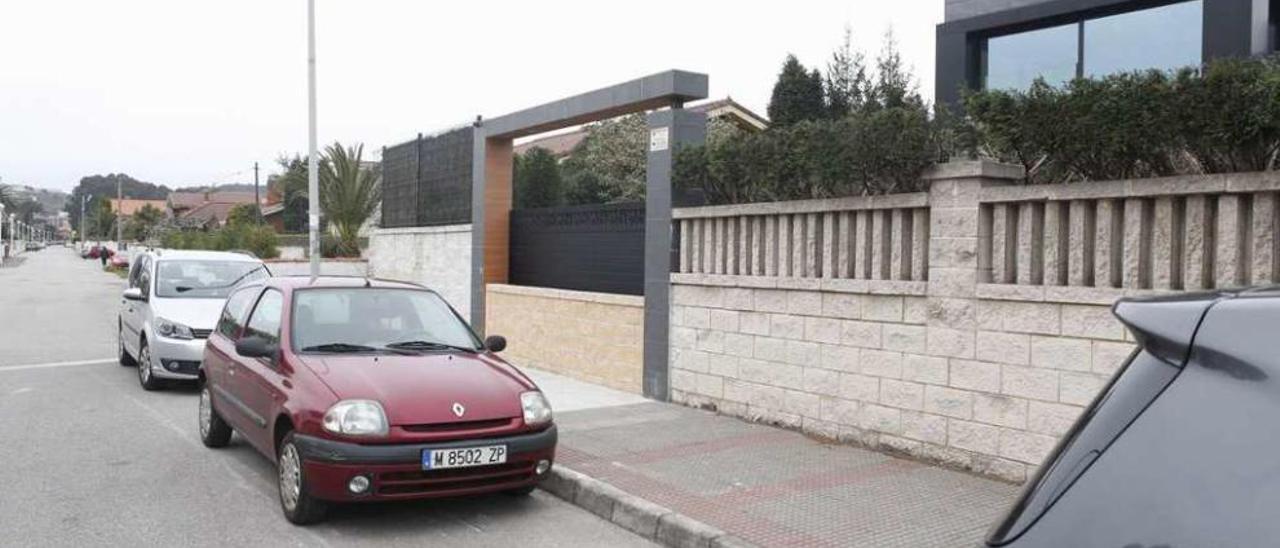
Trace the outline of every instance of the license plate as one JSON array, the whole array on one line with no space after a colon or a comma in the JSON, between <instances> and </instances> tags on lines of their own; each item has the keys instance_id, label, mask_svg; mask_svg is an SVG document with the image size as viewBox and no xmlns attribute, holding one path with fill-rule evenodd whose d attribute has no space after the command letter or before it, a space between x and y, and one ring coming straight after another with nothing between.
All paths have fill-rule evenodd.
<instances>
[{"instance_id":1,"label":"license plate","mask_svg":"<svg viewBox=\"0 0 1280 548\"><path fill-rule=\"evenodd\" d=\"M507 461L507 447L503 445L429 450L422 450L422 466L424 470L470 467L502 464Z\"/></svg>"}]
</instances>

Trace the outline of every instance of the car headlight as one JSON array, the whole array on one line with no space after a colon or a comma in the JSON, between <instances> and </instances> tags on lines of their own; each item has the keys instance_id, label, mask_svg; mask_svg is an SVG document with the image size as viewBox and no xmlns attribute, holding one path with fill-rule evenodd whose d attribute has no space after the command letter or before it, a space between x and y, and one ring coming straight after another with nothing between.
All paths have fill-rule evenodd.
<instances>
[{"instance_id":1,"label":"car headlight","mask_svg":"<svg viewBox=\"0 0 1280 548\"><path fill-rule=\"evenodd\" d=\"M549 403L542 392L539 391L523 392L520 397L524 421L528 426L537 426L546 424L551 422L553 415L551 407Z\"/></svg>"},{"instance_id":2,"label":"car headlight","mask_svg":"<svg viewBox=\"0 0 1280 548\"><path fill-rule=\"evenodd\" d=\"M190 328L182 324L161 318L158 318L156 322L156 330L160 335L168 338L189 340L193 338L193 334Z\"/></svg>"},{"instance_id":3,"label":"car headlight","mask_svg":"<svg viewBox=\"0 0 1280 548\"><path fill-rule=\"evenodd\" d=\"M385 413L379 402L371 400L343 400L330 407L323 417L323 429L336 434L354 436L385 436L388 432L388 424Z\"/></svg>"}]
</instances>

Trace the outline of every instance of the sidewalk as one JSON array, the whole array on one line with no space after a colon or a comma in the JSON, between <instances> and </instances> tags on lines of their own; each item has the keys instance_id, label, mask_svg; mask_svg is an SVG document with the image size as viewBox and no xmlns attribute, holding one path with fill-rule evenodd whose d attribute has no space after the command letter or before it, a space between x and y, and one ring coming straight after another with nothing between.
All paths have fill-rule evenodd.
<instances>
[{"instance_id":1,"label":"sidewalk","mask_svg":"<svg viewBox=\"0 0 1280 548\"><path fill-rule=\"evenodd\" d=\"M539 372L534 376L551 397L560 431L557 463L750 543L765 546L895 547L978 546L991 523L1004 512L1019 490L1015 486L854 447L824 443L793 432L681 406L638 400L633 396ZM570 411L575 394L604 404ZM572 385L573 392L557 390Z\"/></svg>"}]
</instances>

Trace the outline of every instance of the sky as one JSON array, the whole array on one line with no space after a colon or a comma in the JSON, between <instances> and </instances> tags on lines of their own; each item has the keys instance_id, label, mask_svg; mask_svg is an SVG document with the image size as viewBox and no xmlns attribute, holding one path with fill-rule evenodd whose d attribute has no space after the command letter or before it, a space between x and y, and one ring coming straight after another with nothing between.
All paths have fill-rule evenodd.
<instances>
[{"instance_id":1,"label":"sky","mask_svg":"<svg viewBox=\"0 0 1280 548\"><path fill-rule=\"evenodd\" d=\"M932 98L935 25L942 21L943 0L743 2L650 0L642 3L557 0L533 1L317 0L318 141L365 144L367 158L377 159L380 147L469 122L478 114L490 117L672 68L708 73L711 98L729 96L763 115L782 60L792 52L808 67L824 67L849 24L855 48L874 58L886 30L892 28L905 62L913 68L925 99ZM263 182L281 154L305 153L307 144L306 0L39 0L0 0L0 183L70 190L82 176L123 172L143 181L176 186L252 182L254 161L262 164Z\"/></svg>"}]
</instances>

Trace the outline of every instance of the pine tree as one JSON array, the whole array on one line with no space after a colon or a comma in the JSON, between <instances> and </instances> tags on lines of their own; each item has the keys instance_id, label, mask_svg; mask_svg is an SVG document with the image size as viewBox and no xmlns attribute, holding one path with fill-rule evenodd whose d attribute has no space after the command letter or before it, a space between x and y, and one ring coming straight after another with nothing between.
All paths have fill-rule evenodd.
<instances>
[{"instance_id":1,"label":"pine tree","mask_svg":"<svg viewBox=\"0 0 1280 548\"><path fill-rule=\"evenodd\" d=\"M772 126L787 126L805 120L816 120L824 117L826 107L824 102L822 76L817 70L807 71L794 55L788 55L772 91L771 99L767 110Z\"/></svg>"},{"instance_id":2,"label":"pine tree","mask_svg":"<svg viewBox=\"0 0 1280 548\"><path fill-rule=\"evenodd\" d=\"M891 27L885 34L882 48L876 60L877 72L871 95L878 108L891 108L909 106L919 106L923 103L909 68L904 67Z\"/></svg>"},{"instance_id":3,"label":"pine tree","mask_svg":"<svg viewBox=\"0 0 1280 548\"><path fill-rule=\"evenodd\" d=\"M846 24L842 46L833 53L831 61L827 64L827 77L825 82L828 112L830 117L838 119L862 108L867 99L869 84L863 53L852 51L851 38L851 28Z\"/></svg>"}]
</instances>

